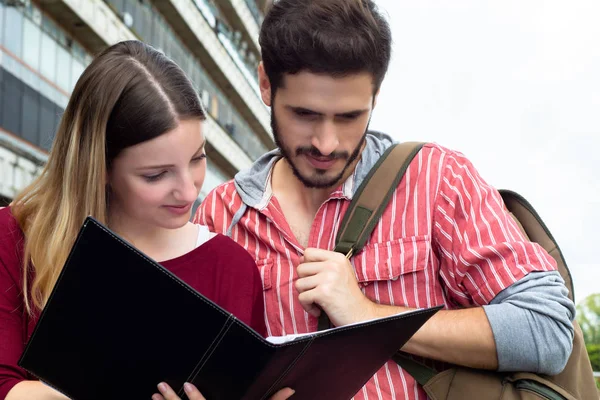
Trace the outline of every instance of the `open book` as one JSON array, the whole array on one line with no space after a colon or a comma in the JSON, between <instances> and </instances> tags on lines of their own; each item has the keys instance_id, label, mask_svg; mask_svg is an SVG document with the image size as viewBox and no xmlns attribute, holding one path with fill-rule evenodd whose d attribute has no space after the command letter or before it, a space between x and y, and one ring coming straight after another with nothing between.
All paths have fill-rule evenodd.
<instances>
[{"instance_id":1,"label":"open book","mask_svg":"<svg viewBox=\"0 0 600 400\"><path fill-rule=\"evenodd\" d=\"M89 216L83 225L56 285L18 365L74 400L90 400L112 398L144 399L156 392L156 384L166 380L184 399L183 383L187 381L195 384L208 400L229 399L266 399L281 388L292 387L296 392L293 399L347 399L353 396L370 378L439 308L419 310L319 332L266 340L231 314L206 298Z\"/></svg>"}]
</instances>

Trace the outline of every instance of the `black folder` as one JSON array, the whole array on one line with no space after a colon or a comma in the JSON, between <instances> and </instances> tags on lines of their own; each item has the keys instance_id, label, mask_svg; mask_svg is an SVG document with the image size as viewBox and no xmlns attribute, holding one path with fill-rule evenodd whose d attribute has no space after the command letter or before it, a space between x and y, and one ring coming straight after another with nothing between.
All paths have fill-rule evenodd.
<instances>
[{"instance_id":1,"label":"black folder","mask_svg":"<svg viewBox=\"0 0 600 400\"><path fill-rule=\"evenodd\" d=\"M208 400L233 399L266 399L281 388L292 387L296 392L291 399L350 399L371 377L440 307L412 311L385 318L293 337L284 337L278 345L265 339L225 310L203 296L156 262L149 258L89 216L84 223L47 304L19 362L20 366L73 400L118 399L150 399L160 381L165 381L185 399L183 382L194 383Z\"/></svg>"}]
</instances>

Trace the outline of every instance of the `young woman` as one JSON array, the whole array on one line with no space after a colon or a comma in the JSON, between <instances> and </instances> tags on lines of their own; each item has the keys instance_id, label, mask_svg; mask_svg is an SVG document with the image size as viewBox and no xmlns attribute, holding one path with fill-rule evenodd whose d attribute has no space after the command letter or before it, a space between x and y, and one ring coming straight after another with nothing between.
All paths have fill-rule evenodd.
<instances>
[{"instance_id":1,"label":"young woman","mask_svg":"<svg viewBox=\"0 0 600 400\"><path fill-rule=\"evenodd\" d=\"M205 139L202 132L203 108L195 90L181 69L161 53L140 42L126 41L108 48L94 60L79 79L63 116L47 163L40 177L15 198L10 207L0 209L0 399L65 399L62 395L35 379L17 366L17 362L35 326L40 310L44 307L84 219L90 214L177 275L197 290L234 314L261 334L265 334L261 280L254 262L244 249L225 236L210 234L206 228L189 222L192 205L198 195L206 173ZM197 389L191 387L190 396L201 398ZM162 383L159 388L172 398Z\"/></svg>"}]
</instances>

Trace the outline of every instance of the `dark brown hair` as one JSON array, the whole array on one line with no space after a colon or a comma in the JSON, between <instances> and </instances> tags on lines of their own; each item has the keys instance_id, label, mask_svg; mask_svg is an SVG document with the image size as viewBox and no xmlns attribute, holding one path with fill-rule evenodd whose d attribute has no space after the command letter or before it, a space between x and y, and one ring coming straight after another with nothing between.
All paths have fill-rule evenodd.
<instances>
[{"instance_id":1,"label":"dark brown hair","mask_svg":"<svg viewBox=\"0 0 600 400\"><path fill-rule=\"evenodd\" d=\"M341 76L353 73L367 72L373 75L374 92L378 90L387 71L391 55L391 34L389 25L372 0L275 0L267 13L261 28L259 41L261 48L263 64L271 85L273 92L281 86L283 74L293 74L303 71Z\"/></svg>"}]
</instances>

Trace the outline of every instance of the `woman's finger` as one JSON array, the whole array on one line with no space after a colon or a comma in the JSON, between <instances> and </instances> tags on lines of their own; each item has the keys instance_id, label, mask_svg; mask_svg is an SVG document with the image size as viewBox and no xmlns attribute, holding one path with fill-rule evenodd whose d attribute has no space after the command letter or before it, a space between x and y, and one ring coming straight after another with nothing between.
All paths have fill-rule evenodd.
<instances>
[{"instance_id":1,"label":"woman's finger","mask_svg":"<svg viewBox=\"0 0 600 400\"><path fill-rule=\"evenodd\" d=\"M279 391L270 398L270 400L285 400L292 396L295 392L293 389L289 388L285 388Z\"/></svg>"},{"instance_id":2,"label":"woman's finger","mask_svg":"<svg viewBox=\"0 0 600 400\"><path fill-rule=\"evenodd\" d=\"M181 400L179 397L168 384L162 382L157 386L164 400ZM153 400L155 400L154 398L153 396Z\"/></svg>"},{"instance_id":3,"label":"woman's finger","mask_svg":"<svg viewBox=\"0 0 600 400\"><path fill-rule=\"evenodd\" d=\"M193 384L189 383L185 383L184 386L184 390L189 400L206 400L205 398Z\"/></svg>"}]
</instances>

